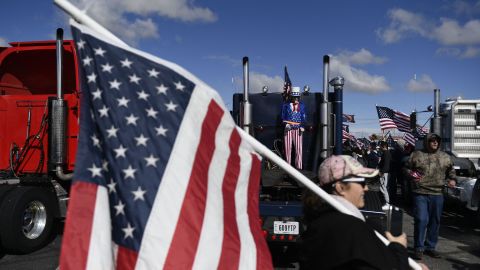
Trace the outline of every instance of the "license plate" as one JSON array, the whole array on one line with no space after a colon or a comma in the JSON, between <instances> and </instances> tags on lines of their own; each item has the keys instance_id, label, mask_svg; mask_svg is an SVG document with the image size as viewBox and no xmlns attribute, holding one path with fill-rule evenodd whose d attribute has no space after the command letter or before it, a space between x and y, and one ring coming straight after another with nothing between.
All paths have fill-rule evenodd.
<instances>
[{"instance_id":1,"label":"license plate","mask_svg":"<svg viewBox=\"0 0 480 270\"><path fill-rule=\"evenodd\" d=\"M274 234L287 234L298 235L299 233L299 222L289 221L284 222L282 221L274 221Z\"/></svg>"}]
</instances>

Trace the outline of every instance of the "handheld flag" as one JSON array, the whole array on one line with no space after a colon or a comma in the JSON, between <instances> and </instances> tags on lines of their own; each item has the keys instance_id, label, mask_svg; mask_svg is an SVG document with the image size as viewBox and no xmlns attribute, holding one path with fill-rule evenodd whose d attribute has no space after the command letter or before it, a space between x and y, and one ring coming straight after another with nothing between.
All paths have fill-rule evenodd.
<instances>
[{"instance_id":1,"label":"handheld flag","mask_svg":"<svg viewBox=\"0 0 480 270\"><path fill-rule=\"evenodd\" d=\"M405 134L404 132L403 138L406 142L413 146L415 146L416 139L415 138L413 134L408 132L406 132Z\"/></svg>"},{"instance_id":2,"label":"handheld flag","mask_svg":"<svg viewBox=\"0 0 480 270\"><path fill-rule=\"evenodd\" d=\"M230 115L216 92L198 79L177 65L117 42L100 37L96 31L71 21L72 33L77 45L82 88L79 143L75 169L60 258L61 270L79 269L272 269L271 258L258 221L258 196L260 161L250 145L241 138Z\"/></svg>"}]
</instances>

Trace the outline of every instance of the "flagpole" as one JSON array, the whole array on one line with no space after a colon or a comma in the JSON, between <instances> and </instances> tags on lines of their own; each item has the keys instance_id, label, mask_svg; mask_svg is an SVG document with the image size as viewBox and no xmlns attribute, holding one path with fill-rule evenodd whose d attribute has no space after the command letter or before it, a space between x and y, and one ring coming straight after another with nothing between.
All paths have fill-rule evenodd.
<instances>
[{"instance_id":1,"label":"flagpole","mask_svg":"<svg viewBox=\"0 0 480 270\"><path fill-rule=\"evenodd\" d=\"M90 17L83 11L82 11L66 0L54 0L54 3L58 6L74 19L78 22L91 28L98 32L100 34L104 36L117 43L128 46L128 45L119 38L105 28Z\"/></svg>"},{"instance_id":2,"label":"flagpole","mask_svg":"<svg viewBox=\"0 0 480 270\"><path fill-rule=\"evenodd\" d=\"M246 141L252 146L254 150L264 157L275 163L282 169L295 179L298 182L302 183L306 187L312 191L336 209L341 212L346 214L353 215L350 211L322 189L312 181L305 176L285 161L279 156L273 152L239 127L237 126L236 128L242 138ZM420 264L419 266L412 258L408 258L409 264L411 268L417 270L421 270ZM375 232L377 236L385 245L389 245L389 241L382 235L376 231Z\"/></svg>"}]
</instances>

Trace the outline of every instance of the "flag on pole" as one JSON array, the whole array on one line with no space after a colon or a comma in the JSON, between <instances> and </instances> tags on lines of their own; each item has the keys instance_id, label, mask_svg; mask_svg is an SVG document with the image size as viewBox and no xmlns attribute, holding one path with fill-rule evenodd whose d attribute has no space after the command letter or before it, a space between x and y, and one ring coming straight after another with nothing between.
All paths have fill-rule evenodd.
<instances>
[{"instance_id":1,"label":"flag on pole","mask_svg":"<svg viewBox=\"0 0 480 270\"><path fill-rule=\"evenodd\" d=\"M378 116L380 125L381 130L389 129L393 129L398 127L397 126L393 120L394 116L394 111L388 107L376 106Z\"/></svg>"},{"instance_id":2,"label":"flag on pole","mask_svg":"<svg viewBox=\"0 0 480 270\"><path fill-rule=\"evenodd\" d=\"M418 137L422 137L426 136L429 131L429 129L423 126L417 125L416 130L416 134L417 132Z\"/></svg>"},{"instance_id":3,"label":"flag on pole","mask_svg":"<svg viewBox=\"0 0 480 270\"><path fill-rule=\"evenodd\" d=\"M389 148L395 148L396 144L397 144L391 135L392 134L388 134L387 139L386 137L386 141L387 143Z\"/></svg>"},{"instance_id":4,"label":"flag on pole","mask_svg":"<svg viewBox=\"0 0 480 270\"><path fill-rule=\"evenodd\" d=\"M406 142L413 146L415 146L415 144L416 140L414 135L412 133L406 132L405 134L404 132L403 138Z\"/></svg>"},{"instance_id":5,"label":"flag on pole","mask_svg":"<svg viewBox=\"0 0 480 270\"><path fill-rule=\"evenodd\" d=\"M355 123L354 115L350 114L343 114L343 122Z\"/></svg>"},{"instance_id":6,"label":"flag on pole","mask_svg":"<svg viewBox=\"0 0 480 270\"><path fill-rule=\"evenodd\" d=\"M343 143L348 140L353 140L354 138L354 136L353 135L349 133L349 126L344 124L342 126L342 141Z\"/></svg>"},{"instance_id":7,"label":"flag on pole","mask_svg":"<svg viewBox=\"0 0 480 270\"><path fill-rule=\"evenodd\" d=\"M380 124L382 130L389 129L393 129L395 128L403 132L410 132L410 116L402 112L397 111L387 107L380 106L376 106Z\"/></svg>"},{"instance_id":8,"label":"flag on pole","mask_svg":"<svg viewBox=\"0 0 480 270\"><path fill-rule=\"evenodd\" d=\"M395 110L394 113L394 119L393 119L396 125L398 130L404 132L409 132L411 131L410 126L410 116L402 112L398 111Z\"/></svg>"},{"instance_id":9,"label":"flag on pole","mask_svg":"<svg viewBox=\"0 0 480 270\"><path fill-rule=\"evenodd\" d=\"M285 66L284 69L284 84L283 91L284 89L282 96L284 97L284 101L285 100L290 96L292 88L292 84L287 70L287 66Z\"/></svg>"},{"instance_id":10,"label":"flag on pole","mask_svg":"<svg viewBox=\"0 0 480 270\"><path fill-rule=\"evenodd\" d=\"M271 257L259 224L258 195L260 167L260 159L253 151L252 147L240 137L233 120L216 92L191 74L175 64L111 40L103 38L95 31L71 20L72 32L77 48L82 89L79 143L77 152L76 163L60 258L60 269L272 269Z\"/></svg>"}]
</instances>

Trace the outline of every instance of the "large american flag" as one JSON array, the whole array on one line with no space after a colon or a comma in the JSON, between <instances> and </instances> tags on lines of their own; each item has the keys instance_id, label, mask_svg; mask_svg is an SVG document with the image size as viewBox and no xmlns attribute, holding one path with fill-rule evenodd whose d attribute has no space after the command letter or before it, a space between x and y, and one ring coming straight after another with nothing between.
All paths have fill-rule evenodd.
<instances>
[{"instance_id":1,"label":"large american flag","mask_svg":"<svg viewBox=\"0 0 480 270\"><path fill-rule=\"evenodd\" d=\"M397 128L397 126L394 121L394 117L395 113L392 109L388 108L389 107L376 106L378 116L381 129L383 130L388 129L392 129Z\"/></svg>"},{"instance_id":2,"label":"large american flag","mask_svg":"<svg viewBox=\"0 0 480 270\"><path fill-rule=\"evenodd\" d=\"M410 116L402 112L394 110L390 108L381 106L376 106L380 124L381 129L391 129L395 128L403 132L411 132L410 125Z\"/></svg>"},{"instance_id":3,"label":"large american flag","mask_svg":"<svg viewBox=\"0 0 480 270\"><path fill-rule=\"evenodd\" d=\"M394 113L394 119L393 119L396 125L398 130L404 132L409 132L411 131L410 126L410 116L402 112L398 111L395 110Z\"/></svg>"},{"instance_id":4,"label":"large american flag","mask_svg":"<svg viewBox=\"0 0 480 270\"><path fill-rule=\"evenodd\" d=\"M260 160L251 147L239 135L233 121L217 93L181 67L125 45L103 39L92 30L72 21L72 33L77 45L82 88L79 143L75 169L60 258L60 269L272 269L271 257L260 227L258 207Z\"/></svg>"}]
</instances>

